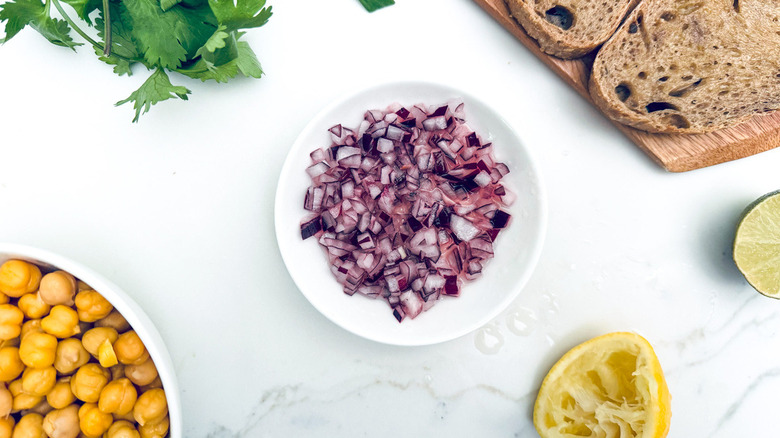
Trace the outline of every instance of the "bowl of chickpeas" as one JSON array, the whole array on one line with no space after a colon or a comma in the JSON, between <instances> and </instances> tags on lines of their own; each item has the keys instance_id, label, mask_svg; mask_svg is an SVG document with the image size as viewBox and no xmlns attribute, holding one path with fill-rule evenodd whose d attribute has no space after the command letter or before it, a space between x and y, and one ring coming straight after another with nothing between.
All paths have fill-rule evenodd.
<instances>
[{"instance_id":1,"label":"bowl of chickpeas","mask_svg":"<svg viewBox=\"0 0 780 438\"><path fill-rule=\"evenodd\" d=\"M178 387L170 357L159 333L140 307L125 293L101 275L74 261L49 251L21 245L0 243L0 437L73 438L161 438L182 436L182 416Z\"/></svg>"}]
</instances>

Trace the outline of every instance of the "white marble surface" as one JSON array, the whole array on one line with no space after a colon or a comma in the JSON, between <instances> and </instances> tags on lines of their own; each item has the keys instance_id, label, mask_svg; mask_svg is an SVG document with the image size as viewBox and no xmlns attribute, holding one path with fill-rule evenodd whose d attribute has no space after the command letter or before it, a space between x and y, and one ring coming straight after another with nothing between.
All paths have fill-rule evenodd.
<instances>
[{"instance_id":1,"label":"white marble surface","mask_svg":"<svg viewBox=\"0 0 780 438\"><path fill-rule=\"evenodd\" d=\"M397 5L368 15L355 0L273 2L275 14L268 25L247 35L268 74L265 78L215 86L177 77L173 80L194 90L189 102L160 103L135 126L129 108L111 106L138 86L146 75L118 79L84 47L77 54L52 46L28 28L0 50L0 240L34 245L71 256L114 280L144 307L168 343L182 390L186 437L354 437L445 436L534 437L530 416L536 391L549 366L567 349L592 336L615 330L635 330L652 342L665 370L673 399L670 438L768 436L775 434L776 396L780 389L780 303L760 296L747 285L731 262L730 247L735 222L742 208L759 195L779 188L780 150L681 175L663 172L470 0L399 0ZM319 315L294 286L283 265L274 239L272 208L277 177L286 152L303 126L329 101L356 88L398 78L440 80L478 95L503 114L536 154L547 188L550 210L547 240L536 272L513 305L483 329L450 342L428 347L404 348L381 345L351 335ZM486 352L477 348L483 336L497 337L498 347Z\"/></svg>"}]
</instances>

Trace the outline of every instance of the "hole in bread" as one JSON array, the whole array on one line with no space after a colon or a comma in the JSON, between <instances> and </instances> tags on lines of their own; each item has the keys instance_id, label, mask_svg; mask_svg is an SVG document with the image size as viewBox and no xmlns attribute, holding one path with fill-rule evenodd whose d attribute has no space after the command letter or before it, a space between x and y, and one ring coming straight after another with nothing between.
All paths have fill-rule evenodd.
<instances>
[{"instance_id":1,"label":"hole in bread","mask_svg":"<svg viewBox=\"0 0 780 438\"><path fill-rule=\"evenodd\" d=\"M739 0L734 0L733 3L733 7L735 11L735 12L740 13L740 7Z\"/></svg>"},{"instance_id":2,"label":"hole in bread","mask_svg":"<svg viewBox=\"0 0 780 438\"><path fill-rule=\"evenodd\" d=\"M694 77L691 75L686 75L681 77L682 80L687 81L691 80Z\"/></svg>"},{"instance_id":3,"label":"hole in bread","mask_svg":"<svg viewBox=\"0 0 780 438\"><path fill-rule=\"evenodd\" d=\"M636 22L632 22L629 26L628 34L635 34L638 30L638 26Z\"/></svg>"},{"instance_id":4,"label":"hole in bread","mask_svg":"<svg viewBox=\"0 0 780 438\"><path fill-rule=\"evenodd\" d=\"M664 110L670 110L679 111L678 107L670 103L666 102L650 102L646 107L647 113L651 113Z\"/></svg>"},{"instance_id":5,"label":"hole in bread","mask_svg":"<svg viewBox=\"0 0 780 438\"><path fill-rule=\"evenodd\" d=\"M631 90L629 85L626 83L622 83L615 87L615 92L617 96L620 101L624 102L629 98L631 94Z\"/></svg>"},{"instance_id":6,"label":"hole in bread","mask_svg":"<svg viewBox=\"0 0 780 438\"><path fill-rule=\"evenodd\" d=\"M731 91L727 89L725 90L721 90L718 94L719 96L723 96L729 93Z\"/></svg>"},{"instance_id":7,"label":"hole in bread","mask_svg":"<svg viewBox=\"0 0 780 438\"><path fill-rule=\"evenodd\" d=\"M669 68L670 71L674 71L678 69L678 66L675 64L671 64Z\"/></svg>"},{"instance_id":8,"label":"hole in bread","mask_svg":"<svg viewBox=\"0 0 780 438\"><path fill-rule=\"evenodd\" d=\"M643 71L641 72L639 72L637 76L641 79L645 79L647 76L645 72Z\"/></svg>"},{"instance_id":9,"label":"hole in bread","mask_svg":"<svg viewBox=\"0 0 780 438\"><path fill-rule=\"evenodd\" d=\"M673 126L680 129L687 129L691 126L689 121L683 116L679 114L673 114L666 117L668 123Z\"/></svg>"},{"instance_id":10,"label":"hole in bread","mask_svg":"<svg viewBox=\"0 0 780 438\"><path fill-rule=\"evenodd\" d=\"M660 78L657 80L660 82L666 82L669 78L669 76L664 76Z\"/></svg>"},{"instance_id":11,"label":"hole in bread","mask_svg":"<svg viewBox=\"0 0 780 438\"><path fill-rule=\"evenodd\" d=\"M572 27L574 20L573 14L566 8L559 5L557 5L552 8L548 9L545 13L545 17L547 21L559 27L564 30L568 30Z\"/></svg>"},{"instance_id":12,"label":"hole in bread","mask_svg":"<svg viewBox=\"0 0 780 438\"><path fill-rule=\"evenodd\" d=\"M660 17L662 21L671 21L675 19L675 14L671 12L667 11L667 12L662 13Z\"/></svg>"}]
</instances>

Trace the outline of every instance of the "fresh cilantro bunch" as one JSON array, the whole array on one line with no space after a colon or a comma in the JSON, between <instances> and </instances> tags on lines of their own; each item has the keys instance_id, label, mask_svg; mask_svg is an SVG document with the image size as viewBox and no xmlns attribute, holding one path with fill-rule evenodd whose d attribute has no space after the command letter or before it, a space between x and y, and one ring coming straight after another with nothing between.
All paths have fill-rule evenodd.
<instances>
[{"instance_id":1,"label":"fresh cilantro bunch","mask_svg":"<svg viewBox=\"0 0 780 438\"><path fill-rule=\"evenodd\" d=\"M154 71L140 88L115 105L132 102L135 110L134 122L154 104L172 98L187 100L188 88L171 84L167 71L172 71L205 81L226 82L240 73L247 77L260 78L263 73L260 63L248 43L239 39L246 33L241 30L263 26L272 15L271 7L265 7L265 0L223 0L60 0L70 6L86 25L95 28L98 39L92 38L69 17L59 0L14 0L0 5L0 22L5 22L5 37L0 42L7 42L28 24L55 45L72 48L82 45L71 38L72 29L93 46L100 60L113 66L113 71L119 75L131 75L133 64L141 64ZM63 19L52 17L52 5Z\"/></svg>"}]
</instances>

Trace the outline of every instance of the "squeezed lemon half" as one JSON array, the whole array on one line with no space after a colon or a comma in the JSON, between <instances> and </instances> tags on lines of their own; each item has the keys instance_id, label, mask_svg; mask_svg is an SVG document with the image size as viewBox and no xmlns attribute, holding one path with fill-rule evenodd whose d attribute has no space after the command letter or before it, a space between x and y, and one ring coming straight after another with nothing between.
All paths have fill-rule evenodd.
<instances>
[{"instance_id":1,"label":"squeezed lemon half","mask_svg":"<svg viewBox=\"0 0 780 438\"><path fill-rule=\"evenodd\" d=\"M666 436L669 430L671 414L670 405L671 399L661 366L649 342L635 333L617 332L596 337L571 349L553 366L543 381L534 407L533 420L535 427L542 438L570 438L581 437L604 438L661 438Z\"/></svg>"},{"instance_id":2,"label":"squeezed lemon half","mask_svg":"<svg viewBox=\"0 0 780 438\"><path fill-rule=\"evenodd\" d=\"M747 207L738 225L734 242L733 257L738 268L751 286L764 295L774 298L780 298L780 190L762 196Z\"/></svg>"}]
</instances>

